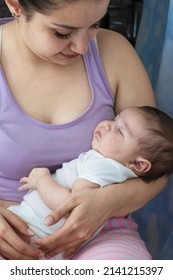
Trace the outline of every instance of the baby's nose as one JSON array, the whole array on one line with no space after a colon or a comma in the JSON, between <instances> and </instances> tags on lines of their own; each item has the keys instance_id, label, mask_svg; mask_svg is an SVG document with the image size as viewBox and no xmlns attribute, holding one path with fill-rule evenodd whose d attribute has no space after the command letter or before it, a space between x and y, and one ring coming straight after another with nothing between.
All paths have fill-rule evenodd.
<instances>
[{"instance_id":1,"label":"baby's nose","mask_svg":"<svg viewBox=\"0 0 173 280\"><path fill-rule=\"evenodd\" d=\"M105 129L107 132L111 130L111 125L108 123L105 124Z\"/></svg>"}]
</instances>

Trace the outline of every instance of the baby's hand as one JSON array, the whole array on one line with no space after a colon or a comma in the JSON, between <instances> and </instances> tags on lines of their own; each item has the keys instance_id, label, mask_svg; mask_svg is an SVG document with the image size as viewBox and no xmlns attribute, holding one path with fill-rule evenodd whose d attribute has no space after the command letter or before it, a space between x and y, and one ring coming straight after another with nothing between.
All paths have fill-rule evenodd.
<instances>
[{"instance_id":1,"label":"baby's hand","mask_svg":"<svg viewBox=\"0 0 173 280\"><path fill-rule=\"evenodd\" d=\"M50 175L50 173L48 169L46 168L33 168L28 177L23 177L20 179L20 183L22 184L24 184L17 189L20 191L21 191L29 189L37 189L37 188L39 184L40 179L41 179L45 176Z\"/></svg>"},{"instance_id":2,"label":"baby's hand","mask_svg":"<svg viewBox=\"0 0 173 280\"><path fill-rule=\"evenodd\" d=\"M23 177L20 179L20 183L23 185L19 187L18 190L19 191L23 191L29 189L36 189L36 186L31 185L30 182L29 177Z\"/></svg>"}]
</instances>

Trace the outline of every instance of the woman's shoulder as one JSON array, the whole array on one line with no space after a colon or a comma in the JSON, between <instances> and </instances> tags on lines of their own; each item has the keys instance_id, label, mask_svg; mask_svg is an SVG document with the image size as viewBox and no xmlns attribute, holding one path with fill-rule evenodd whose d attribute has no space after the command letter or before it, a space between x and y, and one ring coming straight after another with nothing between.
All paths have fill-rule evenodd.
<instances>
[{"instance_id":1,"label":"woman's shoulder","mask_svg":"<svg viewBox=\"0 0 173 280\"><path fill-rule=\"evenodd\" d=\"M136 53L133 46L130 43L124 36L117 32L109 30L104 29L100 29L97 37L100 54L103 60L105 59L107 61L109 58L111 62L115 61L111 58L115 58L116 60L116 62L121 61L125 59L130 58L136 55Z\"/></svg>"},{"instance_id":2,"label":"woman's shoulder","mask_svg":"<svg viewBox=\"0 0 173 280\"><path fill-rule=\"evenodd\" d=\"M111 86L112 92L115 92L116 96L119 96L119 99L116 99L116 112L120 111L124 108L131 106L145 104L143 103L150 104L153 99L151 86L148 77L139 57L135 49L126 38L116 32L108 30L101 29L98 33L98 38L97 38L99 50L103 65L107 75L109 82Z\"/></svg>"},{"instance_id":3,"label":"woman's shoulder","mask_svg":"<svg viewBox=\"0 0 173 280\"><path fill-rule=\"evenodd\" d=\"M115 31L100 28L98 32L98 38L99 44L103 47L107 46L109 49L112 48L126 47L126 48L130 47L131 44L129 42L124 36L119 33Z\"/></svg>"},{"instance_id":4,"label":"woman's shoulder","mask_svg":"<svg viewBox=\"0 0 173 280\"><path fill-rule=\"evenodd\" d=\"M117 90L117 88L119 81L123 78L124 74L122 74L126 71L127 61L129 66L133 65L133 58L135 62L136 61L135 57L136 55L134 49L127 39L120 34L114 31L104 29L100 29L97 36L97 40L99 52L102 62L104 68L110 85L113 93L115 94Z\"/></svg>"}]
</instances>

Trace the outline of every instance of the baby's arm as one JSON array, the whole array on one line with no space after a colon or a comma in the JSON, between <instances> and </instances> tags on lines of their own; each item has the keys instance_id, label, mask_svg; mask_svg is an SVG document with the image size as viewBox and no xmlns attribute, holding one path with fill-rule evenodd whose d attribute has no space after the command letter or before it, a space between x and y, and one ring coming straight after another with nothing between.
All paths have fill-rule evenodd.
<instances>
[{"instance_id":1,"label":"baby's arm","mask_svg":"<svg viewBox=\"0 0 173 280\"><path fill-rule=\"evenodd\" d=\"M71 189L72 192L87 188L99 188L100 186L99 184L91 182L91 181L81 178L77 178L72 187L72 191Z\"/></svg>"},{"instance_id":2,"label":"baby's arm","mask_svg":"<svg viewBox=\"0 0 173 280\"><path fill-rule=\"evenodd\" d=\"M59 184L54 180L49 171L47 168L33 168L28 177L22 177L19 182L23 184L23 185L18 188L19 192L27 189L36 189L44 202L49 208L53 210L56 209L62 205L69 196L71 192L71 191L75 191L86 188L94 188L99 187L99 185L95 183L93 183L85 179L79 178L77 179L73 185L71 190Z\"/></svg>"},{"instance_id":3,"label":"baby's arm","mask_svg":"<svg viewBox=\"0 0 173 280\"><path fill-rule=\"evenodd\" d=\"M46 168L33 168L28 177L24 177L20 179L20 183L24 184L20 187L17 189L20 191L28 189L36 189L43 200L48 207L53 210L62 205L68 197L70 194L70 190L67 188L57 183L52 177L48 169Z\"/></svg>"}]
</instances>

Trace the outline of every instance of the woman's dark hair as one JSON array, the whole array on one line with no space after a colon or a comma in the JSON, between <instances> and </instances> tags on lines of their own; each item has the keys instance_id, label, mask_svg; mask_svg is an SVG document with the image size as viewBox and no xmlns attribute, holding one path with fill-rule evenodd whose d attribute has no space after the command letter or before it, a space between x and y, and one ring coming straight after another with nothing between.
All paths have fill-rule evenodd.
<instances>
[{"instance_id":1,"label":"woman's dark hair","mask_svg":"<svg viewBox=\"0 0 173 280\"><path fill-rule=\"evenodd\" d=\"M75 2L81 1L82 0L18 0L20 6L24 13L25 13L26 19L28 22L32 17L35 12L36 12L47 15L55 9L61 8L68 4ZM88 0L84 0L82 1L87 1ZM102 0L98 0L96 1L100 1Z\"/></svg>"},{"instance_id":2,"label":"woman's dark hair","mask_svg":"<svg viewBox=\"0 0 173 280\"><path fill-rule=\"evenodd\" d=\"M19 4L24 12L28 20L33 16L34 12L38 12L43 14L47 14L56 8L56 9L61 7L69 3L76 2L80 0L19 0Z\"/></svg>"},{"instance_id":3,"label":"woman's dark hair","mask_svg":"<svg viewBox=\"0 0 173 280\"><path fill-rule=\"evenodd\" d=\"M164 175L169 175L173 173L173 119L168 115L164 112L160 111L159 109L148 106L138 107L138 109L142 114L147 124L146 129L146 133L145 137L140 139L138 143L143 156L151 162L151 169L144 174L143 181L149 182L155 180Z\"/></svg>"}]
</instances>

